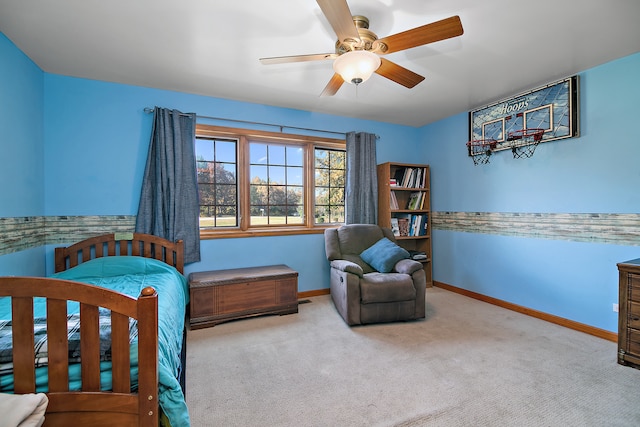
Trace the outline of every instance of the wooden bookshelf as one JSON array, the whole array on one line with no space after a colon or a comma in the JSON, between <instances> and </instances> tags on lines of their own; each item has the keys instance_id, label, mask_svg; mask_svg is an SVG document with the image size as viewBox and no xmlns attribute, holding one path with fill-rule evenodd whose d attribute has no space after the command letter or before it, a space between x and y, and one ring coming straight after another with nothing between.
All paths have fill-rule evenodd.
<instances>
[{"instance_id":1,"label":"wooden bookshelf","mask_svg":"<svg viewBox=\"0 0 640 427\"><path fill-rule=\"evenodd\" d=\"M407 231L400 234L398 229L394 232L398 244L408 250L425 252L426 260L418 260L423 263L428 287L432 286L431 214L430 201L430 173L428 165L386 162L377 166L378 192L378 224L383 227L395 229L391 221L401 221L406 218L409 222ZM416 221L422 221L412 228L411 223L416 224Z\"/></svg>"}]
</instances>

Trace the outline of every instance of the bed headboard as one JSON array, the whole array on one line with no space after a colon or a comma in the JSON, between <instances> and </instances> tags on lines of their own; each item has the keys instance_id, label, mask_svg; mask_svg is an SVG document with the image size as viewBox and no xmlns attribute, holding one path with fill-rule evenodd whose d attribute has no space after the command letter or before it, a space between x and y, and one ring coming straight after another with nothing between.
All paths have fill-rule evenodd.
<instances>
[{"instance_id":1,"label":"bed headboard","mask_svg":"<svg viewBox=\"0 0 640 427\"><path fill-rule=\"evenodd\" d=\"M176 268L180 273L184 273L184 257L183 241L172 242L161 237L140 233L111 233L90 238L76 243L70 246L55 248L55 273L60 272L76 266L81 263L96 258L111 256L138 256L160 260Z\"/></svg>"}]
</instances>

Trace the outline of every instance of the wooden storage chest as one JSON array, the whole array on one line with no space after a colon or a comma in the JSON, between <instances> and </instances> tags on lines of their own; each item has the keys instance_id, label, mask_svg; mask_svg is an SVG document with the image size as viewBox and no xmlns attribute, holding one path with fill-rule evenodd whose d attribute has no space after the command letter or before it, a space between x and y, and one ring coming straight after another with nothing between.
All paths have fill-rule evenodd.
<instances>
[{"instance_id":1,"label":"wooden storage chest","mask_svg":"<svg viewBox=\"0 0 640 427\"><path fill-rule=\"evenodd\" d=\"M617 264L619 271L619 317L618 340L618 364L627 365L640 369L640 259L636 259Z\"/></svg>"},{"instance_id":2,"label":"wooden storage chest","mask_svg":"<svg viewBox=\"0 0 640 427\"><path fill-rule=\"evenodd\" d=\"M266 314L289 314L298 312L297 279L298 273L285 265L267 266L190 273L189 277L190 299L190 325L191 329L203 328L227 321Z\"/></svg>"}]
</instances>

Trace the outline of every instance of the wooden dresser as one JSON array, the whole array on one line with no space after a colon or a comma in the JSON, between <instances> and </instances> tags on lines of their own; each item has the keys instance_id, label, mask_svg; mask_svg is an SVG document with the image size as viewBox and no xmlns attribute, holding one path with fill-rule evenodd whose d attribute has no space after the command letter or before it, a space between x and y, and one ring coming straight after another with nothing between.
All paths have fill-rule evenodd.
<instances>
[{"instance_id":1,"label":"wooden dresser","mask_svg":"<svg viewBox=\"0 0 640 427\"><path fill-rule=\"evenodd\" d=\"M190 273L189 277L190 299L190 325L191 329L203 328L231 320L267 314L289 314L298 312L297 279L298 273L285 265L266 266Z\"/></svg>"},{"instance_id":2,"label":"wooden dresser","mask_svg":"<svg viewBox=\"0 0 640 427\"><path fill-rule=\"evenodd\" d=\"M618 363L640 369L640 259L636 259L617 264L619 272L619 317L618 340Z\"/></svg>"}]
</instances>

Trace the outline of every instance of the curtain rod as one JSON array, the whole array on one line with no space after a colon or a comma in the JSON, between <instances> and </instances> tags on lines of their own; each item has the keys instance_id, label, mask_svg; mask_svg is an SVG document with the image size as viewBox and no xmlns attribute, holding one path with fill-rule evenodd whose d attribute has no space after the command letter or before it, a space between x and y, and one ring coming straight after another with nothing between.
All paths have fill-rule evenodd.
<instances>
[{"instance_id":1,"label":"curtain rod","mask_svg":"<svg viewBox=\"0 0 640 427\"><path fill-rule=\"evenodd\" d=\"M291 129L307 131L325 133L334 134L339 135L346 136L346 132L339 132L317 129L275 124L260 122L240 120L209 116L203 116L197 115L196 118L199 119L203 119L232 122L248 124L268 126L276 127L280 128L280 132L282 133L284 129ZM149 107L145 107L144 110L145 113L153 113L154 109Z\"/></svg>"}]
</instances>

